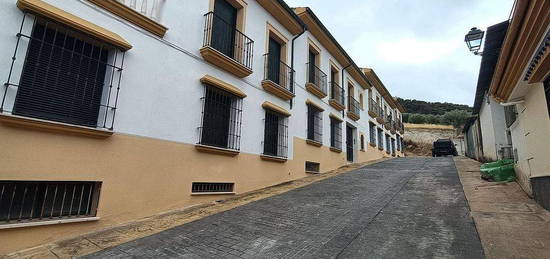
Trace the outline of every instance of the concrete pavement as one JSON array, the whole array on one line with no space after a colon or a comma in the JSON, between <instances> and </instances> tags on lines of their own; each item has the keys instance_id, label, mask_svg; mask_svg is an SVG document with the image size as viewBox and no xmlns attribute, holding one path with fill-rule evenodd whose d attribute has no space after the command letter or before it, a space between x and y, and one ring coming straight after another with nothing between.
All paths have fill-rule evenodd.
<instances>
[{"instance_id":1,"label":"concrete pavement","mask_svg":"<svg viewBox=\"0 0 550 259\"><path fill-rule=\"evenodd\" d=\"M389 258L404 257L483 258L483 251L473 222L469 216L468 206L452 158L398 158L362 168L252 203L108 249L88 256L88 258L141 257L167 258L172 257L205 258L302 258L306 257L337 258Z\"/></svg>"},{"instance_id":2,"label":"concrete pavement","mask_svg":"<svg viewBox=\"0 0 550 259\"><path fill-rule=\"evenodd\" d=\"M504 183L490 183L480 179L479 162L463 157L456 157L455 161L464 190L471 209L471 214L476 224L484 249L487 258L550 258L550 212L545 210L526 194L516 182Z\"/></svg>"}]
</instances>

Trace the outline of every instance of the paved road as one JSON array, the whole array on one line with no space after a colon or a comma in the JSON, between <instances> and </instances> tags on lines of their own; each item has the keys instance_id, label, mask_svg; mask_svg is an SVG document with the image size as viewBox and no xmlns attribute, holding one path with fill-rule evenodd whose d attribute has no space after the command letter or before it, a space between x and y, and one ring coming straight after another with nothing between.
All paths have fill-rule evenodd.
<instances>
[{"instance_id":1,"label":"paved road","mask_svg":"<svg viewBox=\"0 0 550 259\"><path fill-rule=\"evenodd\" d=\"M472 220L452 158L398 158L359 169L272 197L255 202L147 237L130 242L89 256L90 258L121 257L141 257L162 258L177 257L200 258L238 257L251 258L431 258L483 258L482 246Z\"/></svg>"}]
</instances>

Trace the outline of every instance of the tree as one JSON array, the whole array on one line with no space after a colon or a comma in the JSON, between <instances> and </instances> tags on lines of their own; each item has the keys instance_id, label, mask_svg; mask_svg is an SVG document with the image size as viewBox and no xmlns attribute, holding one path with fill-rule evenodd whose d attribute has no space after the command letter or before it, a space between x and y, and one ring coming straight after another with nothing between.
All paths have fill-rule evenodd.
<instances>
[{"instance_id":1,"label":"tree","mask_svg":"<svg viewBox=\"0 0 550 259\"><path fill-rule=\"evenodd\" d=\"M470 115L470 113L466 111L462 110L455 110L447 112L442 116L442 122L445 124L449 125L453 125L454 128L459 128L465 124Z\"/></svg>"},{"instance_id":2,"label":"tree","mask_svg":"<svg viewBox=\"0 0 550 259\"><path fill-rule=\"evenodd\" d=\"M441 124L442 119L441 117L443 116L430 114L429 115L425 115L427 123L434 124Z\"/></svg>"},{"instance_id":3,"label":"tree","mask_svg":"<svg viewBox=\"0 0 550 259\"><path fill-rule=\"evenodd\" d=\"M404 123L408 123L409 122L410 114L408 113L404 113L403 112L402 117Z\"/></svg>"},{"instance_id":4,"label":"tree","mask_svg":"<svg viewBox=\"0 0 550 259\"><path fill-rule=\"evenodd\" d=\"M426 122L426 117L422 114L411 114L409 117L409 121L410 123L419 124L425 124Z\"/></svg>"}]
</instances>

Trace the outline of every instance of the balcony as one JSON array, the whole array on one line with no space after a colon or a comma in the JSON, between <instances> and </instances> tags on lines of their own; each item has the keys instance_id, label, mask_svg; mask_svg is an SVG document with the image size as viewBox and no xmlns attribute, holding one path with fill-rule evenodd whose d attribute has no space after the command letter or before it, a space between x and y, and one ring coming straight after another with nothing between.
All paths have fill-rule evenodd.
<instances>
[{"instance_id":1,"label":"balcony","mask_svg":"<svg viewBox=\"0 0 550 259\"><path fill-rule=\"evenodd\" d=\"M368 110L368 114L373 118L381 117L380 116L380 112L378 103L374 100L370 98L369 97L368 106L369 104Z\"/></svg>"},{"instance_id":2,"label":"balcony","mask_svg":"<svg viewBox=\"0 0 550 259\"><path fill-rule=\"evenodd\" d=\"M347 113L348 117L355 121L358 121L360 118L360 103L351 96L349 96L348 99L348 111Z\"/></svg>"},{"instance_id":3,"label":"balcony","mask_svg":"<svg viewBox=\"0 0 550 259\"><path fill-rule=\"evenodd\" d=\"M264 89L274 95L284 100L290 100L295 97L294 93L293 78L294 71L286 64L268 53L264 55L264 79L261 84Z\"/></svg>"},{"instance_id":4,"label":"balcony","mask_svg":"<svg viewBox=\"0 0 550 259\"><path fill-rule=\"evenodd\" d=\"M392 119L389 120L390 127L390 131L392 134L396 134L396 130L397 126L396 121L395 121Z\"/></svg>"},{"instance_id":5,"label":"balcony","mask_svg":"<svg viewBox=\"0 0 550 259\"><path fill-rule=\"evenodd\" d=\"M307 63L308 81L306 84L306 90L313 94L319 98L322 99L327 96L327 75L323 72L318 67L311 63Z\"/></svg>"},{"instance_id":6,"label":"balcony","mask_svg":"<svg viewBox=\"0 0 550 259\"><path fill-rule=\"evenodd\" d=\"M385 115L384 118L384 128L387 130L391 130L392 118L390 115Z\"/></svg>"},{"instance_id":7,"label":"balcony","mask_svg":"<svg viewBox=\"0 0 550 259\"><path fill-rule=\"evenodd\" d=\"M205 24L203 42L203 46L200 50L202 57L207 61L241 78L243 78L252 74L253 50L254 41L241 32L232 25L221 18L214 12L210 12L205 15Z\"/></svg>"},{"instance_id":8,"label":"balcony","mask_svg":"<svg viewBox=\"0 0 550 259\"><path fill-rule=\"evenodd\" d=\"M160 18L163 7L166 0L89 0L89 1L102 8L150 32L160 37L163 37L168 29L160 23Z\"/></svg>"},{"instance_id":9,"label":"balcony","mask_svg":"<svg viewBox=\"0 0 550 259\"><path fill-rule=\"evenodd\" d=\"M331 88L330 95L329 104L336 109L340 111L346 110L345 109L344 89L335 82L331 82L330 84Z\"/></svg>"},{"instance_id":10,"label":"balcony","mask_svg":"<svg viewBox=\"0 0 550 259\"><path fill-rule=\"evenodd\" d=\"M377 108L378 112L378 116L376 117L376 121L381 124L384 124L385 123L385 119L386 119L381 106L378 106Z\"/></svg>"}]
</instances>

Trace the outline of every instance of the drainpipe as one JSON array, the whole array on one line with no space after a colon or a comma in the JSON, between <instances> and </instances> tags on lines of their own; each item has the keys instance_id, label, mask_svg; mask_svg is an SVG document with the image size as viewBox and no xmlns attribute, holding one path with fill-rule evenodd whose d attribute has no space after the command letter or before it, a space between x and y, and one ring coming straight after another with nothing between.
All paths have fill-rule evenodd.
<instances>
[{"instance_id":1,"label":"drainpipe","mask_svg":"<svg viewBox=\"0 0 550 259\"><path fill-rule=\"evenodd\" d=\"M345 82L344 75L345 70L351 66L353 65L351 63L349 64L345 67L342 69L341 76L341 80L342 84L341 86L343 90L344 104L343 104L345 107L345 88L346 90L345 86ZM344 119L345 115L345 108L342 112L342 116Z\"/></svg>"},{"instance_id":2,"label":"drainpipe","mask_svg":"<svg viewBox=\"0 0 550 259\"><path fill-rule=\"evenodd\" d=\"M307 29L308 28L304 27L303 28L302 32L294 37L293 38L291 42L291 84L291 90L294 94L294 74L295 76L294 67L294 56L295 44L295 40L299 38L300 36L304 34ZM290 109L292 109L293 105L293 99L291 99L290 102Z\"/></svg>"},{"instance_id":3,"label":"drainpipe","mask_svg":"<svg viewBox=\"0 0 550 259\"><path fill-rule=\"evenodd\" d=\"M500 103L501 106L510 106L523 103L526 101L522 99L521 100L513 101L504 103Z\"/></svg>"}]
</instances>

